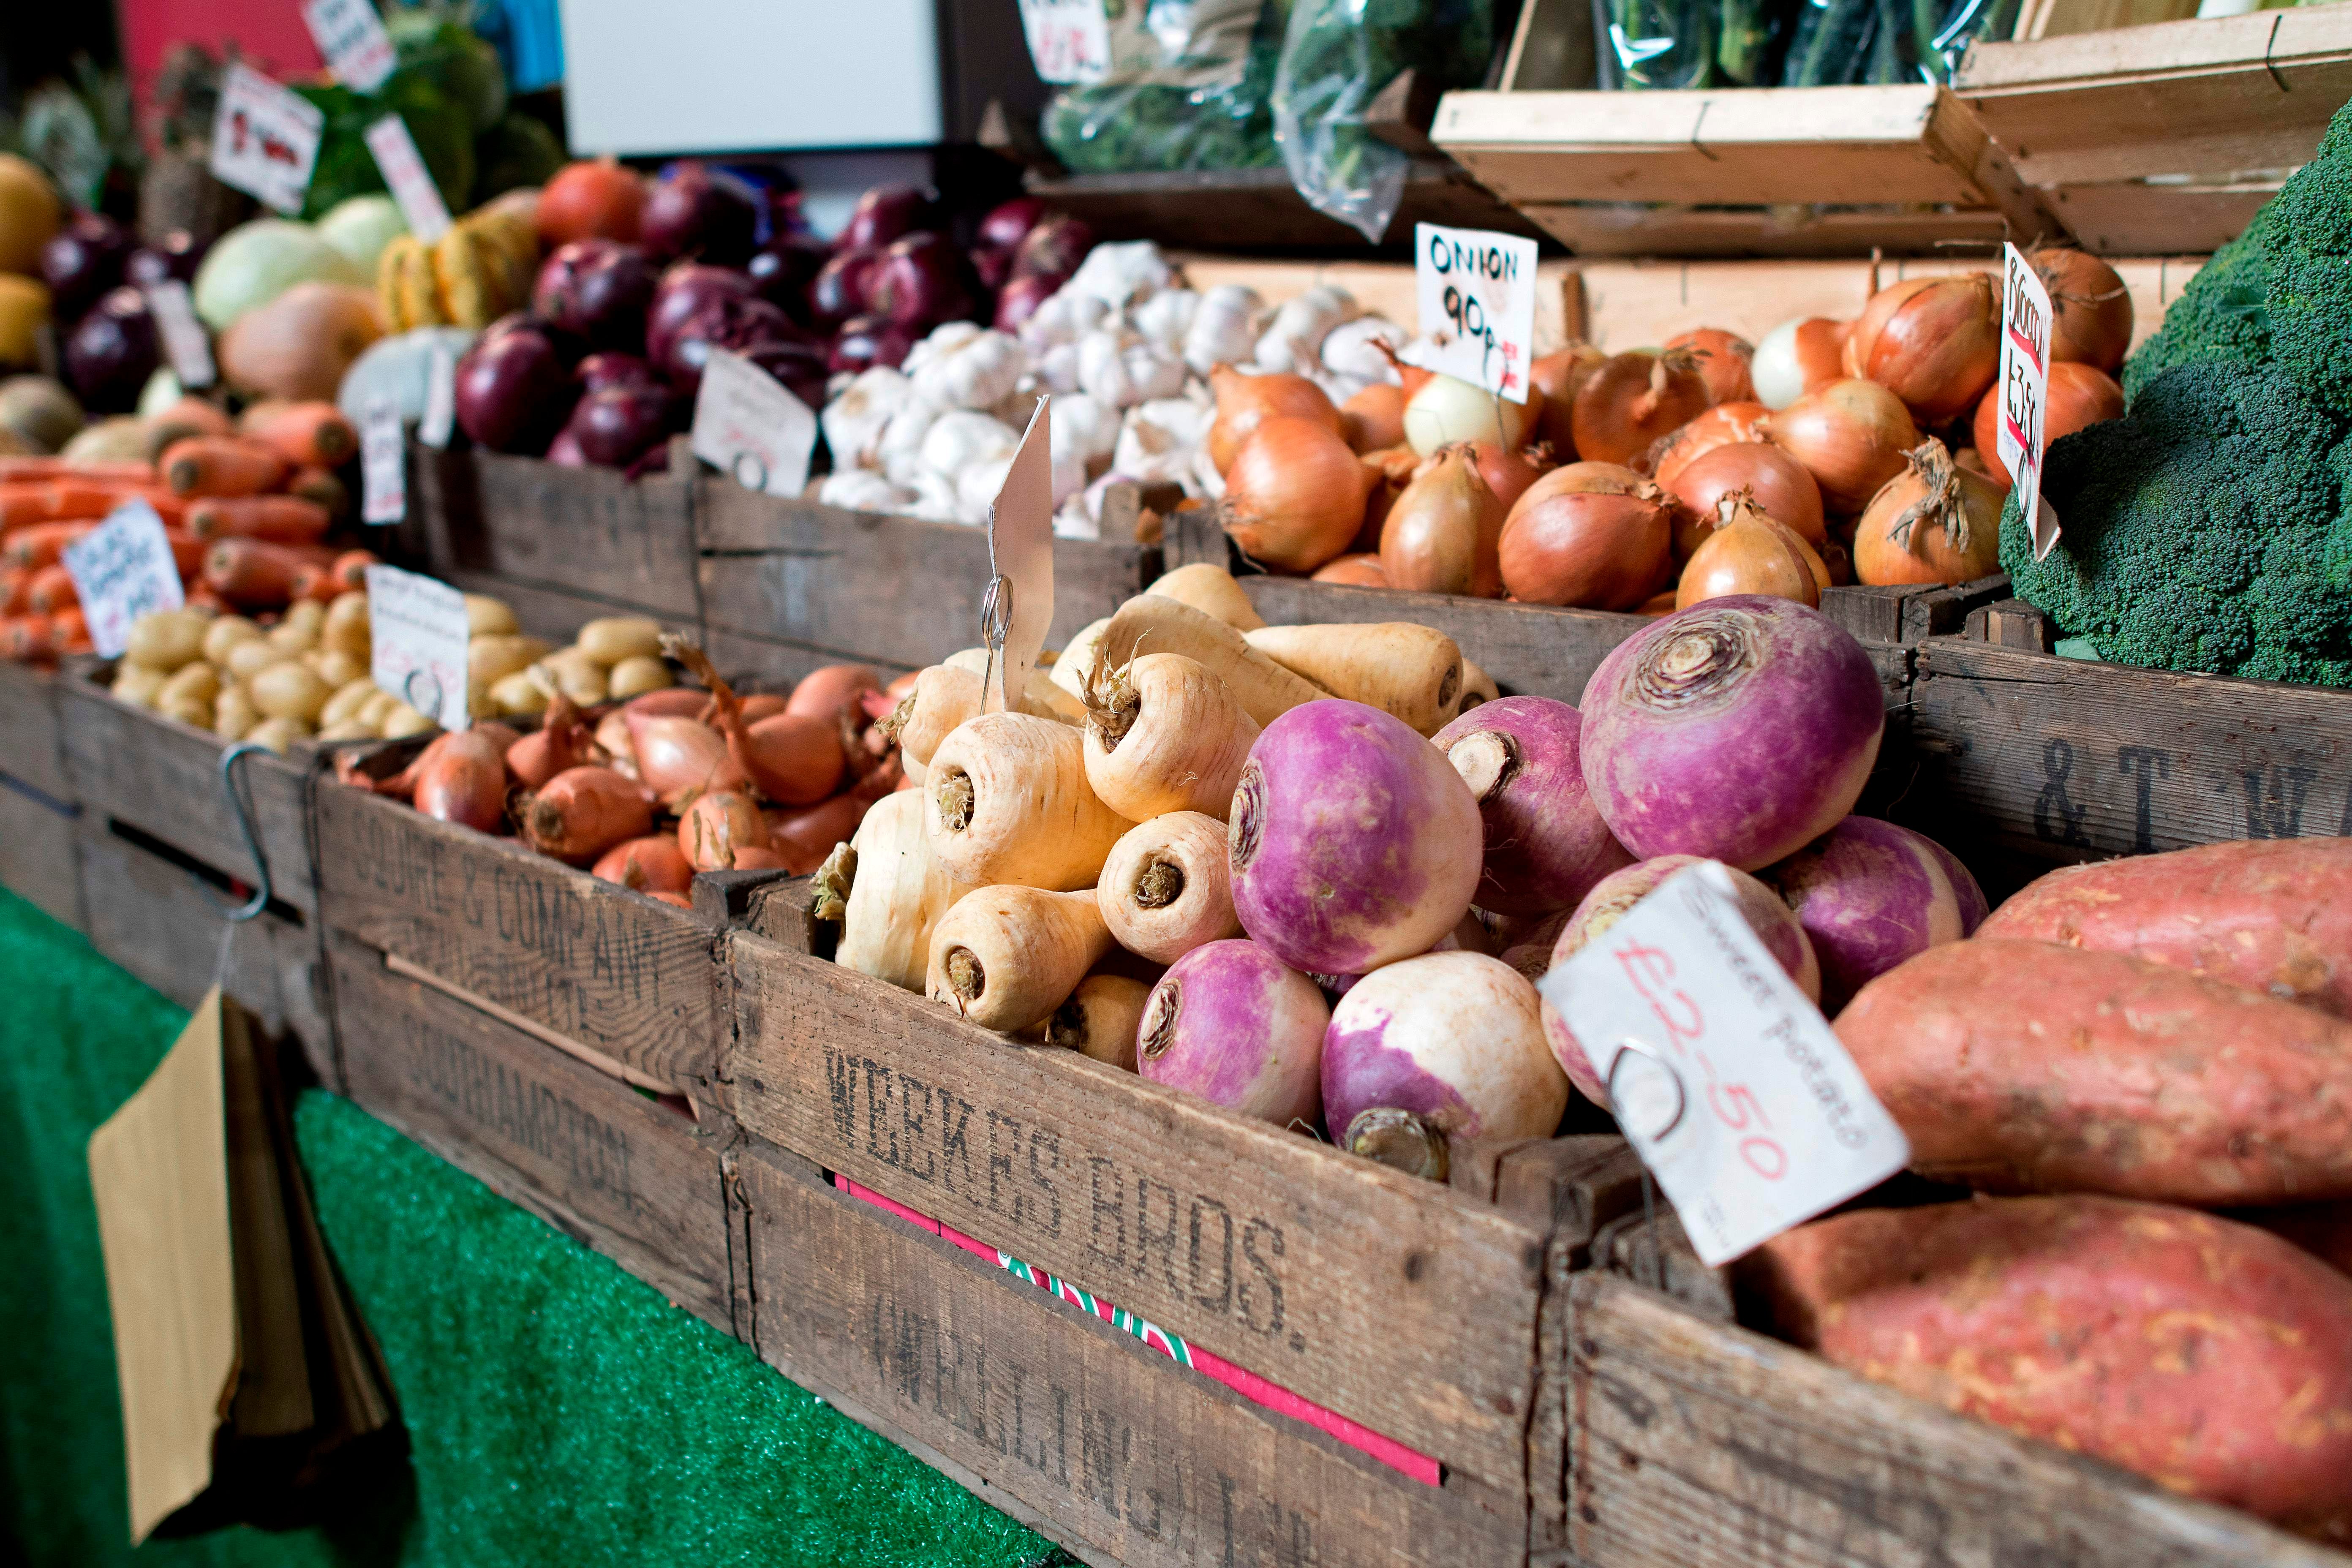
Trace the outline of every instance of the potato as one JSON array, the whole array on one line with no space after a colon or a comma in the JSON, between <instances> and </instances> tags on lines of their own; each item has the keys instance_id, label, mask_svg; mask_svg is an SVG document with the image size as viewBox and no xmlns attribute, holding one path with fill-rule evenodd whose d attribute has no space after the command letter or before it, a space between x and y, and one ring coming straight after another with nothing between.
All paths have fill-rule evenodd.
<instances>
[{"instance_id":1,"label":"potato","mask_svg":"<svg viewBox=\"0 0 2352 1568\"><path fill-rule=\"evenodd\" d=\"M503 717L530 717L543 713L550 700L550 694L535 681L530 670L525 669L505 676L487 688L488 710Z\"/></svg>"},{"instance_id":2,"label":"potato","mask_svg":"<svg viewBox=\"0 0 2352 1568\"><path fill-rule=\"evenodd\" d=\"M2122 954L1979 937L1934 947L1868 984L1836 1019L1836 1033L1910 1140L1915 1170L1997 1191L2081 1191L2213 1206L2352 1197L2352 1022L2254 992Z\"/></svg>"},{"instance_id":3,"label":"potato","mask_svg":"<svg viewBox=\"0 0 2352 1568\"><path fill-rule=\"evenodd\" d=\"M264 637L237 644L231 648L225 668L226 677L232 681L247 681L260 669L291 657Z\"/></svg>"},{"instance_id":4,"label":"potato","mask_svg":"<svg viewBox=\"0 0 2352 1568\"><path fill-rule=\"evenodd\" d=\"M661 658L651 657L632 657L622 660L613 666L607 677L610 699L621 700L650 691L667 689L675 685L675 679L667 665Z\"/></svg>"},{"instance_id":5,"label":"potato","mask_svg":"<svg viewBox=\"0 0 2352 1568\"><path fill-rule=\"evenodd\" d=\"M310 726L295 718L273 717L265 720L254 727L243 739L282 755L287 753L296 742L309 737L311 732Z\"/></svg>"},{"instance_id":6,"label":"potato","mask_svg":"<svg viewBox=\"0 0 2352 1568\"><path fill-rule=\"evenodd\" d=\"M315 650L306 660L331 688L339 689L355 679L367 679L369 667L368 661L339 649L322 648Z\"/></svg>"},{"instance_id":7,"label":"potato","mask_svg":"<svg viewBox=\"0 0 2352 1568\"><path fill-rule=\"evenodd\" d=\"M378 690L370 676L362 674L337 687L320 710L318 722L323 728L340 723L357 715Z\"/></svg>"},{"instance_id":8,"label":"potato","mask_svg":"<svg viewBox=\"0 0 2352 1568\"><path fill-rule=\"evenodd\" d=\"M363 662L371 658L372 643L368 600L364 592L354 590L341 595L329 605L320 630L321 646L341 651Z\"/></svg>"},{"instance_id":9,"label":"potato","mask_svg":"<svg viewBox=\"0 0 2352 1568\"><path fill-rule=\"evenodd\" d=\"M661 628L658 623L645 616L613 616L589 620L581 627L573 646L601 665L608 667L632 658L658 656L661 648Z\"/></svg>"},{"instance_id":10,"label":"potato","mask_svg":"<svg viewBox=\"0 0 2352 1568\"><path fill-rule=\"evenodd\" d=\"M152 612L137 618L128 635L123 657L131 663L170 674L203 656L205 637L211 626L210 617L194 609Z\"/></svg>"},{"instance_id":11,"label":"potato","mask_svg":"<svg viewBox=\"0 0 2352 1568\"><path fill-rule=\"evenodd\" d=\"M377 689L360 707L355 716L379 732L385 720L395 709L404 706L394 694Z\"/></svg>"},{"instance_id":12,"label":"potato","mask_svg":"<svg viewBox=\"0 0 2352 1568\"><path fill-rule=\"evenodd\" d=\"M214 732L221 738L232 742L240 740L261 721L261 716L252 704L248 695L241 686L231 684L223 687L215 701Z\"/></svg>"},{"instance_id":13,"label":"potato","mask_svg":"<svg viewBox=\"0 0 2352 1568\"><path fill-rule=\"evenodd\" d=\"M398 702L387 712L379 723L379 731L384 739L397 739L431 731L436 727L436 721L407 703Z\"/></svg>"},{"instance_id":14,"label":"potato","mask_svg":"<svg viewBox=\"0 0 2352 1568\"><path fill-rule=\"evenodd\" d=\"M2352 1281L2278 1237L2231 1221L2158 1205L2072 1195L1853 1212L1777 1237L1740 1267L1786 1336L1838 1364L1957 1412L2143 1472L2173 1490L2243 1509L2294 1530L2343 1540L2352 1525Z\"/></svg>"},{"instance_id":15,"label":"potato","mask_svg":"<svg viewBox=\"0 0 2352 1568\"><path fill-rule=\"evenodd\" d=\"M347 717L339 721L324 724L318 732L317 738L322 742L341 742L374 739L379 737L379 730L354 717Z\"/></svg>"},{"instance_id":16,"label":"potato","mask_svg":"<svg viewBox=\"0 0 2352 1568\"><path fill-rule=\"evenodd\" d=\"M307 731L334 691L317 673L297 659L286 659L270 665L255 674L247 683L248 694L256 709L268 718L299 720Z\"/></svg>"},{"instance_id":17,"label":"potato","mask_svg":"<svg viewBox=\"0 0 2352 1568\"><path fill-rule=\"evenodd\" d=\"M244 616L226 616L215 619L205 632L202 644L202 658L215 665L225 665L230 650L239 643L260 639L266 634L257 624Z\"/></svg>"},{"instance_id":18,"label":"potato","mask_svg":"<svg viewBox=\"0 0 2352 1568\"><path fill-rule=\"evenodd\" d=\"M289 619L268 631L266 637L267 645L281 657L298 655L310 651L318 646L319 627L305 622L297 622Z\"/></svg>"},{"instance_id":19,"label":"potato","mask_svg":"<svg viewBox=\"0 0 2352 1568\"><path fill-rule=\"evenodd\" d=\"M519 631L519 623L512 609L503 601L488 595L466 594L464 599L469 631L475 637L514 634Z\"/></svg>"},{"instance_id":20,"label":"potato","mask_svg":"<svg viewBox=\"0 0 2352 1568\"><path fill-rule=\"evenodd\" d=\"M211 665L200 659L190 663L165 679L155 694L155 705L160 710L173 703L191 699L208 704L212 702L220 691L222 685L219 672Z\"/></svg>"},{"instance_id":21,"label":"potato","mask_svg":"<svg viewBox=\"0 0 2352 1568\"><path fill-rule=\"evenodd\" d=\"M165 671L126 661L119 666L110 691L117 700L136 707L152 708L161 688L169 676Z\"/></svg>"},{"instance_id":22,"label":"potato","mask_svg":"<svg viewBox=\"0 0 2352 1568\"><path fill-rule=\"evenodd\" d=\"M207 700L184 693L167 699L159 696L155 710L167 719L201 730L211 731L215 722L214 705Z\"/></svg>"},{"instance_id":23,"label":"potato","mask_svg":"<svg viewBox=\"0 0 2352 1568\"><path fill-rule=\"evenodd\" d=\"M288 626L299 626L309 630L315 641L317 634L322 630L325 619L326 606L314 599L295 599L286 610L279 623L279 629Z\"/></svg>"},{"instance_id":24,"label":"potato","mask_svg":"<svg viewBox=\"0 0 2352 1568\"><path fill-rule=\"evenodd\" d=\"M530 667L532 679L551 695L558 689L580 706L591 706L609 700L609 685L604 669L575 648L565 648Z\"/></svg>"},{"instance_id":25,"label":"potato","mask_svg":"<svg viewBox=\"0 0 2352 1568\"><path fill-rule=\"evenodd\" d=\"M542 639L515 635L480 635L470 639L467 650L468 684L479 683L485 687L548 656L551 646Z\"/></svg>"}]
</instances>

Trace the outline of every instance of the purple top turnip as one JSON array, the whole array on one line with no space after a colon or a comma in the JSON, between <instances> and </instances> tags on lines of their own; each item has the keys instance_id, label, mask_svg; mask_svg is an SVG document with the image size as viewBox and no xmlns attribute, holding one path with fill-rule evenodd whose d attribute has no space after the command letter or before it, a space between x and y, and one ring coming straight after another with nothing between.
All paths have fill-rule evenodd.
<instances>
[{"instance_id":1,"label":"purple top turnip","mask_svg":"<svg viewBox=\"0 0 2352 1568\"><path fill-rule=\"evenodd\" d=\"M1822 1003L1832 1016L1867 982L1937 943L1958 940L1968 932L1964 910L1971 900L1980 909L1983 898L1965 868L1957 870L1968 891L1956 887L1946 867L1958 865L1926 837L1892 823L1851 816L1816 841L1761 874L1796 915L1820 961Z\"/></svg>"},{"instance_id":2,"label":"purple top turnip","mask_svg":"<svg viewBox=\"0 0 2352 1568\"><path fill-rule=\"evenodd\" d=\"M1474 902L1481 909L1506 914L1538 914L1571 908L1603 875L1633 863L1633 857L1614 838L1591 800L1579 761L1579 711L1568 703L1540 697L1515 696L1480 704L1445 726L1433 738L1479 801L1485 837L1484 868Z\"/></svg>"},{"instance_id":3,"label":"purple top turnip","mask_svg":"<svg viewBox=\"0 0 2352 1568\"><path fill-rule=\"evenodd\" d=\"M1581 767L1599 811L1620 842L1639 858L1689 853L1752 871L1784 858L1829 829L1851 810L1876 758L1884 727L1883 693L1869 658L1851 635L1816 612L1786 599L1736 595L1706 601L1664 617L1612 650L1595 671L1580 701Z\"/></svg>"},{"instance_id":4,"label":"purple top turnip","mask_svg":"<svg viewBox=\"0 0 2352 1568\"><path fill-rule=\"evenodd\" d=\"M1449 1142L1546 1137L1557 1130L1568 1102L1568 1082L1547 1044L1533 985L1509 965L1484 954L1452 951L1407 959L1368 974L1334 1007L1322 1054L1322 1100L1329 1131L1342 1148L1422 1176L1446 1179Z\"/></svg>"},{"instance_id":5,"label":"purple top turnip","mask_svg":"<svg viewBox=\"0 0 2352 1568\"><path fill-rule=\"evenodd\" d=\"M1147 1000L1138 1028L1137 1071L1144 1079L1198 1096L1234 1111L1286 1126L1297 1120L1312 1127L1319 1118L1319 1061L1330 1013L1317 984L1250 941L1234 939L1209 942L1186 953L1162 975Z\"/></svg>"},{"instance_id":6,"label":"purple top turnip","mask_svg":"<svg viewBox=\"0 0 2352 1568\"><path fill-rule=\"evenodd\" d=\"M1476 801L1442 753L1399 719L1364 704L1330 698L1304 703L1273 720L1254 743L1233 799L1228 844L1235 911L1245 931L1291 968L1328 974L1360 974L1430 949L1458 923L1470 907L1480 874L1483 837Z\"/></svg>"}]
</instances>

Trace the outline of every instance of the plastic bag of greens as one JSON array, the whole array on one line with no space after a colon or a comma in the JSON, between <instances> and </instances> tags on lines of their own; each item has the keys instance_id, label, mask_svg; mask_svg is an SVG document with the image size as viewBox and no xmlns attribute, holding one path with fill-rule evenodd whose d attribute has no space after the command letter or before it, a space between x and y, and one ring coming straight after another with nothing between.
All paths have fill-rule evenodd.
<instances>
[{"instance_id":1,"label":"plastic bag of greens","mask_svg":"<svg viewBox=\"0 0 2352 1568\"><path fill-rule=\"evenodd\" d=\"M1351 225L1377 244L1400 205L1409 158L1372 135L1363 121L1371 101L1408 67L1433 79L1444 89L1471 85L1482 79L1493 49L1493 0L1297 0L1292 9L1273 90L1275 138L1295 186L1316 209Z\"/></svg>"},{"instance_id":2,"label":"plastic bag of greens","mask_svg":"<svg viewBox=\"0 0 2352 1568\"><path fill-rule=\"evenodd\" d=\"M1970 41L2007 37L2013 28L2021 0L1801 0L1797 26L1780 79L1788 86L1948 81Z\"/></svg>"},{"instance_id":3,"label":"plastic bag of greens","mask_svg":"<svg viewBox=\"0 0 2352 1568\"><path fill-rule=\"evenodd\" d=\"M1079 172L1237 168L1269 164L1274 157L1268 105L1287 7L1282 0L1021 0L1025 37L1041 78L1063 85L1040 119L1044 141L1067 167Z\"/></svg>"},{"instance_id":4,"label":"plastic bag of greens","mask_svg":"<svg viewBox=\"0 0 2352 1568\"><path fill-rule=\"evenodd\" d=\"M1772 85L1777 81L1782 55L1805 0L1592 0L1599 85L1605 89L1676 89Z\"/></svg>"}]
</instances>

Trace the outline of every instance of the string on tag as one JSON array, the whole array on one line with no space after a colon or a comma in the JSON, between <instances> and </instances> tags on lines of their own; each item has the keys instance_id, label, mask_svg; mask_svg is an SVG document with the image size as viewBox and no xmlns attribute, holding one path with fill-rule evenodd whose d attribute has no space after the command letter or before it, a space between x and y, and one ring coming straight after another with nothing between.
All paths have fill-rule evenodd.
<instances>
[{"instance_id":1,"label":"string on tag","mask_svg":"<svg viewBox=\"0 0 2352 1568\"><path fill-rule=\"evenodd\" d=\"M993 576L983 596L980 629L986 650L982 693L983 710L988 691L999 678L999 666L1008 637L1013 616L1014 586L1012 578L1000 573ZM1008 684L1004 696L1005 711L1018 711Z\"/></svg>"},{"instance_id":2,"label":"string on tag","mask_svg":"<svg viewBox=\"0 0 2352 1568\"><path fill-rule=\"evenodd\" d=\"M226 994L231 977L235 933L239 922L234 914L228 914L224 920L219 935L210 984L211 988Z\"/></svg>"},{"instance_id":3,"label":"string on tag","mask_svg":"<svg viewBox=\"0 0 2352 1568\"><path fill-rule=\"evenodd\" d=\"M1612 1107L1622 1121L1629 1110L1620 1099L1617 1085L1618 1076L1630 1058L1640 1058L1663 1072L1675 1091L1673 1113L1643 1136L1653 1143L1662 1141L1679 1126L1688 1109L1687 1089L1679 1071L1647 1043L1631 1036L1621 1037L1603 1082ZM1663 1292L1665 1288L1663 1248L1658 1231L1655 1186L1646 1157L1642 1158L1641 1184L1644 1221L1643 1235L1650 1265L1650 1279L1642 1279L1639 1252L1635 1260L1634 1281ZM1642 1155L1639 1144L1635 1145L1637 1156Z\"/></svg>"}]
</instances>

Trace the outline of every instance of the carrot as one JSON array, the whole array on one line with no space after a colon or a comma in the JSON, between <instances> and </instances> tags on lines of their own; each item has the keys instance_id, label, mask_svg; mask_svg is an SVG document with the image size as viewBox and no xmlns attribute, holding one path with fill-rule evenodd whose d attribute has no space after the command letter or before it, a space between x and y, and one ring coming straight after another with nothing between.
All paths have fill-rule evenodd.
<instances>
[{"instance_id":1,"label":"carrot","mask_svg":"<svg viewBox=\"0 0 2352 1568\"><path fill-rule=\"evenodd\" d=\"M95 519L84 519L38 523L11 531L0 544L0 565L36 569L57 563L64 547L98 526Z\"/></svg>"},{"instance_id":2,"label":"carrot","mask_svg":"<svg viewBox=\"0 0 2352 1568\"><path fill-rule=\"evenodd\" d=\"M1093 702L1084 733L1084 766L1093 792L1121 816L1136 823L1171 812L1199 812L1223 820L1245 761L1262 728L1244 711L1226 685L1197 662L1181 655L1153 653L1139 658L1121 668L1103 670L1090 684Z\"/></svg>"},{"instance_id":3,"label":"carrot","mask_svg":"<svg viewBox=\"0 0 2352 1568\"><path fill-rule=\"evenodd\" d=\"M173 552L175 566L184 581L201 569L205 542L185 530L167 524L164 530L165 538Z\"/></svg>"},{"instance_id":4,"label":"carrot","mask_svg":"<svg viewBox=\"0 0 2352 1568\"><path fill-rule=\"evenodd\" d=\"M257 405L249 410L239 426L244 437L269 447L290 464L332 468L349 459L358 449L357 435L350 422L332 403L315 401Z\"/></svg>"},{"instance_id":5,"label":"carrot","mask_svg":"<svg viewBox=\"0 0 2352 1568\"><path fill-rule=\"evenodd\" d=\"M201 437L185 439L166 449L159 466L171 489L183 496L248 496L279 489L292 468L275 449L246 437Z\"/></svg>"},{"instance_id":6,"label":"carrot","mask_svg":"<svg viewBox=\"0 0 2352 1568\"><path fill-rule=\"evenodd\" d=\"M103 518L125 500L145 493L145 487L67 479L53 482L49 489L49 519Z\"/></svg>"},{"instance_id":7,"label":"carrot","mask_svg":"<svg viewBox=\"0 0 2352 1568\"><path fill-rule=\"evenodd\" d=\"M322 603L330 603L346 590L333 580L330 567L313 563L305 563L297 572L290 589L291 602L311 600Z\"/></svg>"},{"instance_id":8,"label":"carrot","mask_svg":"<svg viewBox=\"0 0 2352 1568\"><path fill-rule=\"evenodd\" d=\"M292 599L299 574L310 559L294 548L259 540L231 538L213 542L205 550L202 569L203 584L238 609L284 608Z\"/></svg>"},{"instance_id":9,"label":"carrot","mask_svg":"<svg viewBox=\"0 0 2352 1568\"><path fill-rule=\"evenodd\" d=\"M365 586L365 572L368 567L380 563L380 559L372 552L363 549L355 549L343 552L335 557L330 567L330 577L340 590L363 590Z\"/></svg>"},{"instance_id":10,"label":"carrot","mask_svg":"<svg viewBox=\"0 0 2352 1568\"><path fill-rule=\"evenodd\" d=\"M11 531L27 525L51 520L50 504L51 487L48 481L17 481L0 485L0 531Z\"/></svg>"},{"instance_id":11,"label":"carrot","mask_svg":"<svg viewBox=\"0 0 2352 1568\"><path fill-rule=\"evenodd\" d=\"M52 642L59 654L87 653L93 650L85 613L78 604L58 611L50 616Z\"/></svg>"},{"instance_id":12,"label":"carrot","mask_svg":"<svg viewBox=\"0 0 2352 1568\"><path fill-rule=\"evenodd\" d=\"M25 597L29 614L51 616L63 609L79 605L78 590L70 572L59 562L41 567L30 575L25 588Z\"/></svg>"},{"instance_id":13,"label":"carrot","mask_svg":"<svg viewBox=\"0 0 2352 1568\"><path fill-rule=\"evenodd\" d=\"M1248 645L1297 675L1340 697L1387 710L1426 736L1433 733L1454 717L1463 688L1462 655L1453 638L1439 631L1413 623L1397 622L1376 625L1319 625L1268 626L1244 634Z\"/></svg>"},{"instance_id":14,"label":"carrot","mask_svg":"<svg viewBox=\"0 0 2352 1568\"><path fill-rule=\"evenodd\" d=\"M68 459L52 456L0 456L0 483L12 484L22 481L45 481L66 479L129 482L152 482L156 473L152 464L131 461L90 461Z\"/></svg>"},{"instance_id":15,"label":"carrot","mask_svg":"<svg viewBox=\"0 0 2352 1568\"><path fill-rule=\"evenodd\" d=\"M282 543L312 543L323 535L331 522L327 511L317 503L289 495L265 495L236 498L205 498L188 508L187 531L200 540L233 537L261 539Z\"/></svg>"},{"instance_id":16,"label":"carrot","mask_svg":"<svg viewBox=\"0 0 2352 1568\"><path fill-rule=\"evenodd\" d=\"M1046 1020L1114 945L1091 891L1058 892L1017 886L982 887L959 900L934 926L927 960L926 993L982 1026L1007 1034L1025 1029Z\"/></svg>"},{"instance_id":17,"label":"carrot","mask_svg":"<svg viewBox=\"0 0 2352 1568\"><path fill-rule=\"evenodd\" d=\"M51 620L45 616L28 615L0 618L0 656L25 662L43 662L57 657Z\"/></svg>"},{"instance_id":18,"label":"carrot","mask_svg":"<svg viewBox=\"0 0 2352 1568\"><path fill-rule=\"evenodd\" d=\"M1112 847L1132 824L1098 798L1087 781L1084 741L1078 731L1056 721L1026 714L995 713L969 720L940 742L929 762L927 836L945 868L959 880L976 885L1011 883L1063 891L1092 888ZM1057 1005L1067 986L1047 1004Z\"/></svg>"},{"instance_id":19,"label":"carrot","mask_svg":"<svg viewBox=\"0 0 2352 1568\"><path fill-rule=\"evenodd\" d=\"M149 421L147 448L151 460L158 458L179 440L194 437L227 437L235 434L235 426L226 414L215 405L197 397L184 396Z\"/></svg>"},{"instance_id":20,"label":"carrot","mask_svg":"<svg viewBox=\"0 0 2352 1568\"><path fill-rule=\"evenodd\" d=\"M340 520L350 510L350 495L348 488L335 473L324 467L308 466L295 470L287 486L288 493L321 506L331 519Z\"/></svg>"},{"instance_id":21,"label":"carrot","mask_svg":"<svg viewBox=\"0 0 2352 1568\"><path fill-rule=\"evenodd\" d=\"M0 568L0 618L26 613L25 590L33 573L22 567Z\"/></svg>"}]
</instances>

